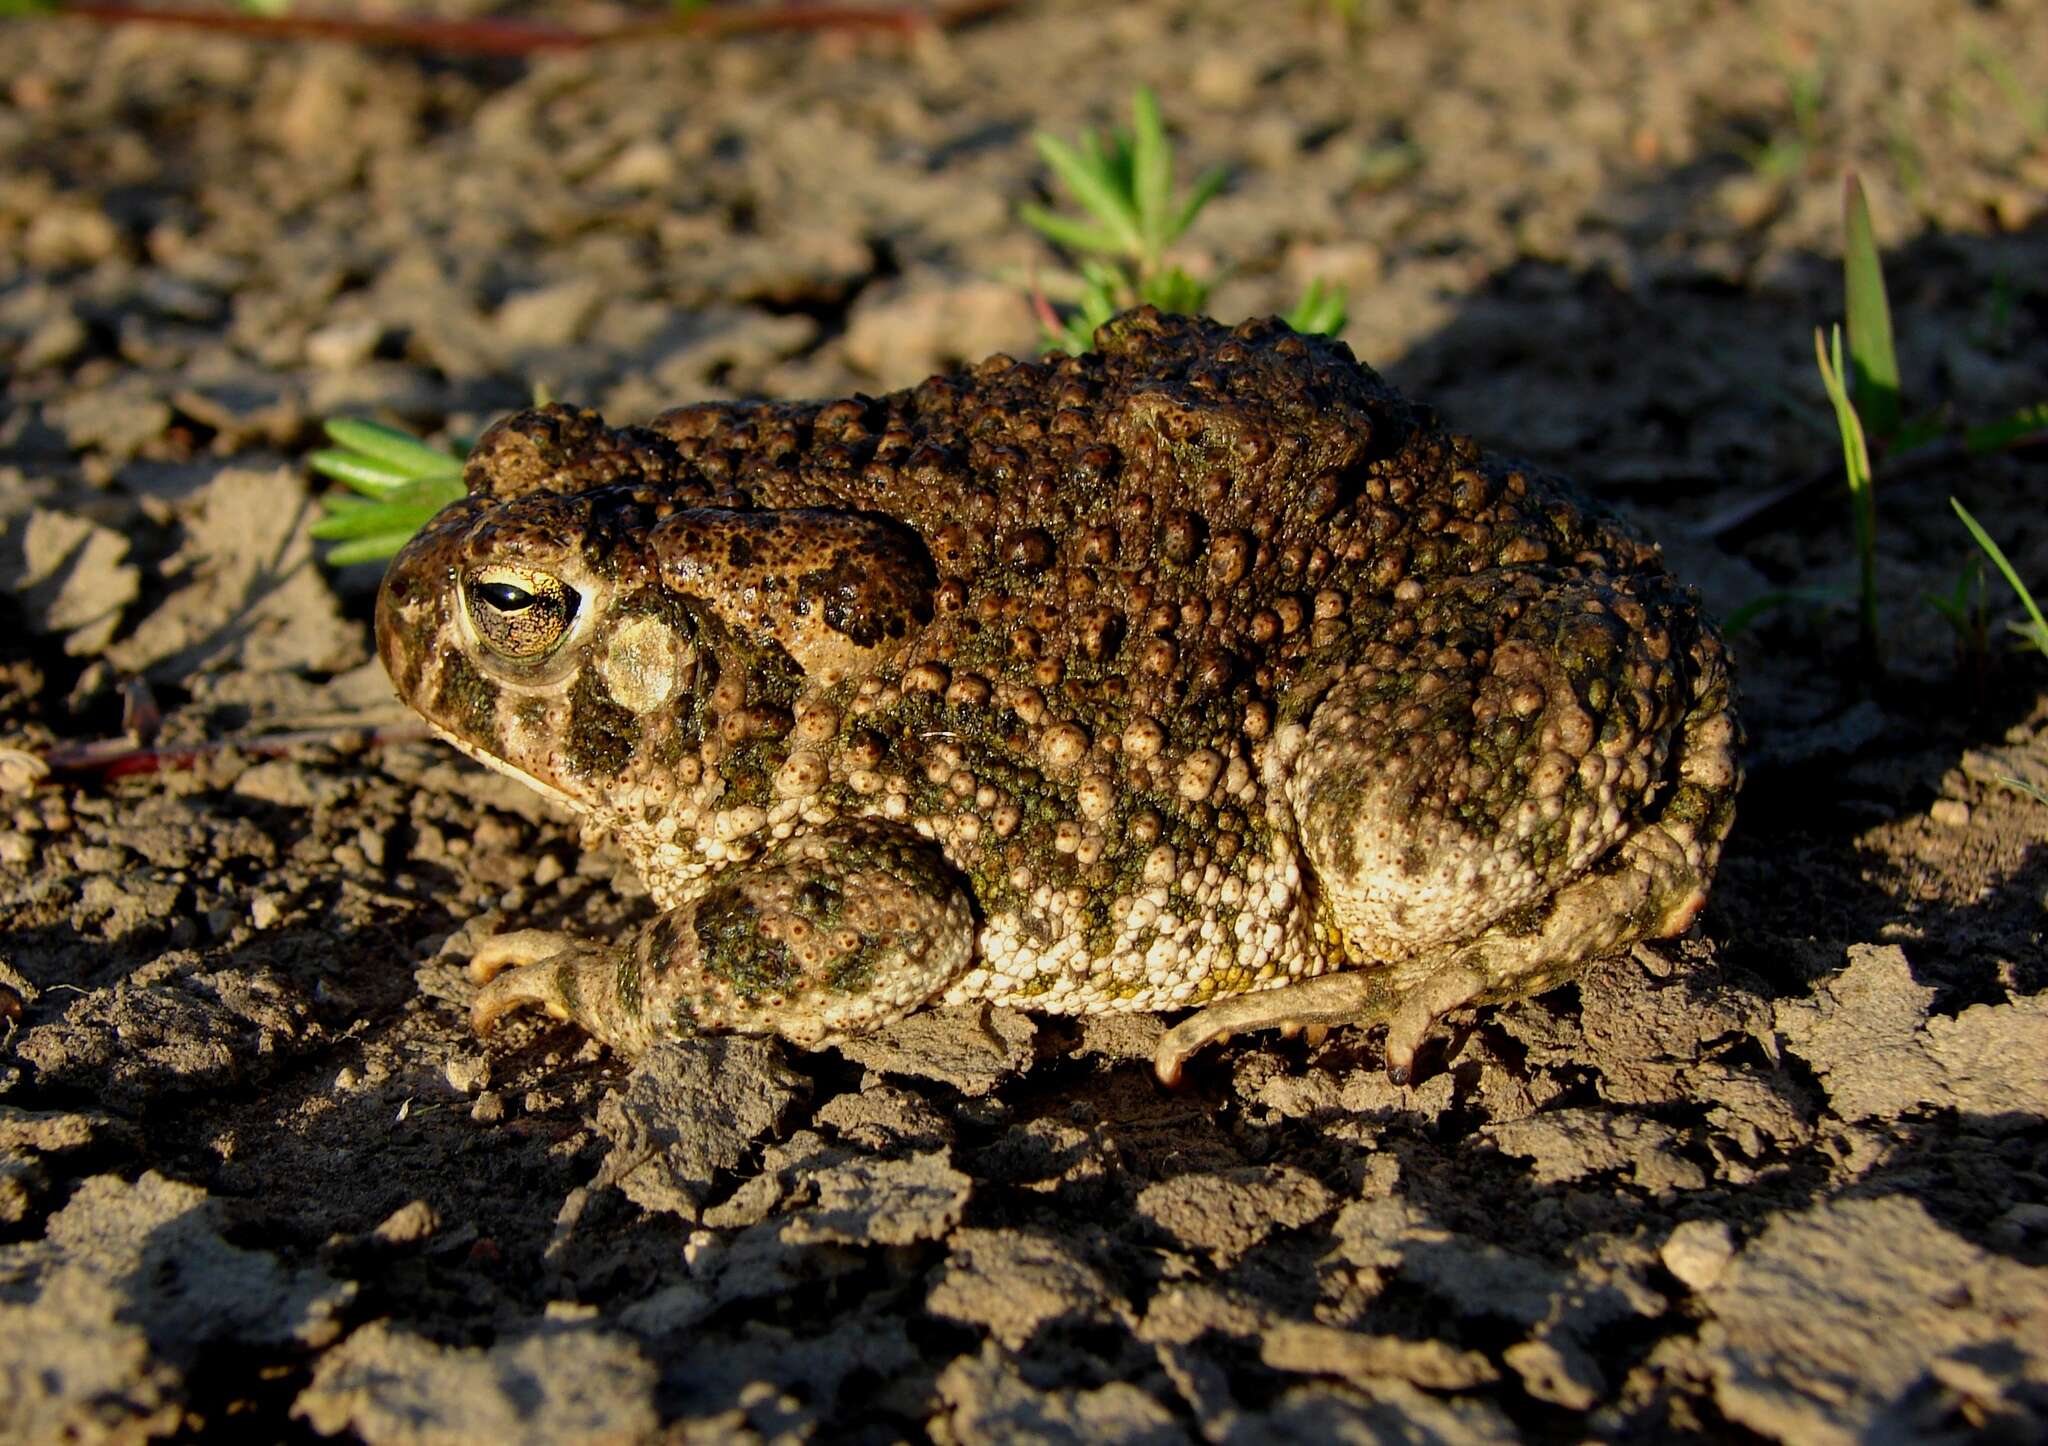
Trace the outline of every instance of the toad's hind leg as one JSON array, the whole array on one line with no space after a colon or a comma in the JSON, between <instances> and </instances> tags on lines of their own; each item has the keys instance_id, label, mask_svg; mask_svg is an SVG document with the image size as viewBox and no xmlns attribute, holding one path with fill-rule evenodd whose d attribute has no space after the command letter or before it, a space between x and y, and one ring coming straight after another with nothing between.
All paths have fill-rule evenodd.
<instances>
[{"instance_id":1,"label":"toad's hind leg","mask_svg":"<svg viewBox=\"0 0 2048 1446\"><path fill-rule=\"evenodd\" d=\"M472 1008L472 1023L482 1033L510 1010L532 1003L573 1021L623 1053L638 1053L662 1038L717 1032L775 1034L809 1048L889 1023L939 996L967 968L973 948L973 918L965 891L930 844L904 829L862 822L781 842L758 860L724 870L698 898L657 916L621 945L602 945L535 930L503 936L480 948L471 970L485 984Z\"/></svg>"},{"instance_id":2,"label":"toad's hind leg","mask_svg":"<svg viewBox=\"0 0 2048 1446\"><path fill-rule=\"evenodd\" d=\"M1704 899L1703 879L1673 834L1654 826L1629 839L1595 870L1556 893L1536 919L1521 917L1494 927L1468 943L1395 963L1326 974L1270 991L1239 996L1213 1004L1169 1031L1156 1050L1155 1069L1162 1082L1175 1085L1187 1060L1201 1048L1238 1032L1264 1028L1388 1024L1385 1058L1388 1076L1399 1085L1412 1078L1417 1054L1439 1017L1459 1007L1535 995L1574 977L1586 963L1643 939L1667 937L1687 929Z\"/></svg>"},{"instance_id":3,"label":"toad's hind leg","mask_svg":"<svg viewBox=\"0 0 2048 1446\"><path fill-rule=\"evenodd\" d=\"M1258 1027L1388 1022L1388 1073L1404 1080L1433 1021L1454 1007L1536 994L1575 975L1591 959L1687 929L1703 902L1737 787L1736 736L1721 645L1677 588L1661 575L1568 579L1528 572L1479 575L1442 591L1388 631L1398 636L1327 679L1310 709L1278 730L1267 763L1268 785L1286 798L1316 887L1319 942L1342 971L1216 1004L1168 1033L1156 1064L1169 1082L1195 1048L1224 1034Z\"/></svg>"}]
</instances>

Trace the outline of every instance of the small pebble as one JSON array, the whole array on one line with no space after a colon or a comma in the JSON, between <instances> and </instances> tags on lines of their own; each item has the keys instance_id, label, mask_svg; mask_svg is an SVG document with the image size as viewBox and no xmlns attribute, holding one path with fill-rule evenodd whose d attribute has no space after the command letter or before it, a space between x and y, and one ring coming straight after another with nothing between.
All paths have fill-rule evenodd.
<instances>
[{"instance_id":1,"label":"small pebble","mask_svg":"<svg viewBox=\"0 0 2048 1446\"><path fill-rule=\"evenodd\" d=\"M564 865L556 855L549 853L542 855L534 867L532 881L535 886L545 888L565 876Z\"/></svg>"},{"instance_id":2,"label":"small pebble","mask_svg":"<svg viewBox=\"0 0 2048 1446\"><path fill-rule=\"evenodd\" d=\"M1935 801L1929 809L1929 815L1933 822L1950 828L1962 828L1968 826L1971 816L1970 806L1959 799L1942 798Z\"/></svg>"},{"instance_id":3,"label":"small pebble","mask_svg":"<svg viewBox=\"0 0 2048 1446\"><path fill-rule=\"evenodd\" d=\"M0 862L16 865L27 865L32 861L35 851L32 841L22 832L9 831L0 834Z\"/></svg>"},{"instance_id":4,"label":"small pebble","mask_svg":"<svg viewBox=\"0 0 2048 1446\"><path fill-rule=\"evenodd\" d=\"M1718 1221L1692 1220L1678 1224L1661 1248L1661 1259L1666 1268L1690 1289L1697 1292L1709 1288L1719 1279L1734 1254L1734 1244L1727 1224Z\"/></svg>"},{"instance_id":5,"label":"small pebble","mask_svg":"<svg viewBox=\"0 0 2048 1446\"><path fill-rule=\"evenodd\" d=\"M334 1089L341 1091L350 1091L356 1088L360 1078L357 1073L352 1067L344 1066L337 1073L334 1079Z\"/></svg>"},{"instance_id":6,"label":"small pebble","mask_svg":"<svg viewBox=\"0 0 2048 1446\"><path fill-rule=\"evenodd\" d=\"M249 914L251 923L257 930L267 930L274 927L281 919L283 911L283 901L275 894L264 892L255 895L250 899Z\"/></svg>"},{"instance_id":7,"label":"small pebble","mask_svg":"<svg viewBox=\"0 0 2048 1446\"><path fill-rule=\"evenodd\" d=\"M369 359L383 339L384 324L372 318L332 323L307 335L304 344L306 360L314 366L328 370L342 370L361 365Z\"/></svg>"},{"instance_id":8,"label":"small pebble","mask_svg":"<svg viewBox=\"0 0 2048 1446\"><path fill-rule=\"evenodd\" d=\"M488 1085L491 1075L490 1062L484 1055L452 1057L444 1066L444 1073L451 1087L464 1094L473 1093Z\"/></svg>"},{"instance_id":9,"label":"small pebble","mask_svg":"<svg viewBox=\"0 0 2048 1446\"><path fill-rule=\"evenodd\" d=\"M373 1238L385 1244L395 1245L411 1243L429 1237L439 1229L441 1223L438 1214L428 1202L422 1199L414 1199L394 1212L372 1231Z\"/></svg>"},{"instance_id":10,"label":"small pebble","mask_svg":"<svg viewBox=\"0 0 2048 1446\"><path fill-rule=\"evenodd\" d=\"M502 1120L506 1112L503 1098L494 1091L486 1090L478 1095L470 1112L472 1120L484 1124L491 1124Z\"/></svg>"}]
</instances>

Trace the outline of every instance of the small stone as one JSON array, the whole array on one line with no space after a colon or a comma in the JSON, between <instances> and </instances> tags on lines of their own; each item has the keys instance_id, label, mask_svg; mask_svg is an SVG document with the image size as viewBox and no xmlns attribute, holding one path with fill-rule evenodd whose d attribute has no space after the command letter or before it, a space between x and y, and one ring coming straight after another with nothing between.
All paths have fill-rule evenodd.
<instances>
[{"instance_id":1,"label":"small stone","mask_svg":"<svg viewBox=\"0 0 2048 1446\"><path fill-rule=\"evenodd\" d=\"M532 881L536 887L548 887L564 877L565 869L559 857L551 853L541 855L533 870Z\"/></svg>"},{"instance_id":2,"label":"small stone","mask_svg":"<svg viewBox=\"0 0 2048 1446\"><path fill-rule=\"evenodd\" d=\"M366 318L358 320L336 322L307 334L304 345L306 359L311 365L327 370L345 370L361 365L371 357L385 335L382 321Z\"/></svg>"},{"instance_id":3,"label":"small stone","mask_svg":"<svg viewBox=\"0 0 2048 1446\"><path fill-rule=\"evenodd\" d=\"M263 892L255 895L250 899L249 914L251 923L257 930L267 930L277 926L283 914L283 901L273 893Z\"/></svg>"},{"instance_id":4,"label":"small stone","mask_svg":"<svg viewBox=\"0 0 2048 1446\"><path fill-rule=\"evenodd\" d=\"M429 1237L439 1229L441 1223L438 1214L428 1202L422 1199L415 1199L392 1213L372 1231L372 1237L381 1243L389 1245L409 1244Z\"/></svg>"},{"instance_id":5,"label":"small stone","mask_svg":"<svg viewBox=\"0 0 2048 1446\"><path fill-rule=\"evenodd\" d=\"M1693 1291L1707 1290L1719 1279L1734 1254L1734 1245L1728 1226L1721 1221L1691 1220L1678 1224L1661 1248L1661 1259L1666 1269Z\"/></svg>"},{"instance_id":6,"label":"small stone","mask_svg":"<svg viewBox=\"0 0 2048 1446\"><path fill-rule=\"evenodd\" d=\"M490 1062L487 1057L480 1055L468 1056L458 1056L449 1060L444 1067L444 1074L451 1087L464 1094L475 1093L489 1084L491 1076Z\"/></svg>"},{"instance_id":7,"label":"small stone","mask_svg":"<svg viewBox=\"0 0 2048 1446\"><path fill-rule=\"evenodd\" d=\"M1960 800L1948 798L1937 799L1930 807L1929 814L1932 821L1945 827L1956 828L1968 827L1971 817L1971 810L1968 804Z\"/></svg>"},{"instance_id":8,"label":"small stone","mask_svg":"<svg viewBox=\"0 0 2048 1446\"><path fill-rule=\"evenodd\" d=\"M1521 1377L1525 1389L1534 1397L1571 1410L1585 1411L1597 1403L1607 1388L1595 1364L1580 1347L1568 1341L1537 1339L1520 1342L1504 1350L1502 1360Z\"/></svg>"},{"instance_id":9,"label":"small stone","mask_svg":"<svg viewBox=\"0 0 2048 1446\"><path fill-rule=\"evenodd\" d=\"M14 831L0 832L0 862L16 865L25 865L31 862L35 852L33 843L25 834Z\"/></svg>"},{"instance_id":10,"label":"small stone","mask_svg":"<svg viewBox=\"0 0 2048 1446\"><path fill-rule=\"evenodd\" d=\"M484 1124L493 1124L503 1119L506 1112L505 1104L501 1096L495 1091L486 1090L478 1095L469 1114L474 1122Z\"/></svg>"}]
</instances>

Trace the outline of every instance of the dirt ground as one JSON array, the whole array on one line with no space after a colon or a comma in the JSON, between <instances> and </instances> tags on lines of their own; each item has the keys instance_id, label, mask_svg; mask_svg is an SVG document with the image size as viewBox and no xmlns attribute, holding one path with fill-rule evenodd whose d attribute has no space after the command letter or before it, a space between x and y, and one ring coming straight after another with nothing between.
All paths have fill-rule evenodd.
<instances>
[{"instance_id":1,"label":"dirt ground","mask_svg":"<svg viewBox=\"0 0 2048 1446\"><path fill-rule=\"evenodd\" d=\"M39 20L0 27L0 746L0 1171L0 1438L478 1440L2015 1440L2048 1438L2048 809L1999 779L2048 784L2048 659L1964 647L1924 596L1951 591L1971 549L1947 502L1963 497L2040 591L2048 586L2043 450L1900 464L1881 476L1878 541L1888 668L1874 685L1854 668L1854 548L1812 360L1812 325L1839 316L1840 173L1863 173L1885 247L1910 407L1984 421L2048 393L2048 49L2031 1L1375 3L1177 4L1044 0L917 40L768 36L491 60ZM1718 614L1791 590L1735 640L1751 751L1740 819L1701 929L1534 1001L1460 1016L1415 1086L1388 1084L1372 1033L1238 1039L1166 1093L1146 1064L1161 1023L935 1013L838 1052L710 1038L625 1065L563 1026L470 1036L460 966L473 930L538 925L612 934L648 910L629 867L532 795L434 745L374 733L403 720L367 647L376 569L320 566L302 457L336 413L462 439L542 386L626 422L694 397L872 393L1037 337L1016 279L1058 260L1013 214L1045 185L1028 136L1121 120L1136 82L1160 92L1184 166L1232 172L1183 248L1225 319L1285 308L1314 275L1348 286L1353 350L1484 442L1570 473L1651 531ZM307 728L322 741L121 778L30 763L134 723L163 748Z\"/></svg>"}]
</instances>

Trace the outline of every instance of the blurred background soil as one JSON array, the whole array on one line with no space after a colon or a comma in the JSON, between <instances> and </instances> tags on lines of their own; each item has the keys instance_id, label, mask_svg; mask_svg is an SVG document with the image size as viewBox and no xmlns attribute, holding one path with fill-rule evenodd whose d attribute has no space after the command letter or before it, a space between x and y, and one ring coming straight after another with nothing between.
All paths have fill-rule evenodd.
<instances>
[{"instance_id":1,"label":"blurred background soil","mask_svg":"<svg viewBox=\"0 0 2048 1446\"><path fill-rule=\"evenodd\" d=\"M2048 784L2048 660L2008 651L1999 629L1973 647L1934 611L1973 553L1947 502L1961 496L2038 590L2048 589L2048 484L2038 446L1881 471L1877 521L1887 672L1856 670L1849 516L1812 356L1812 326L1840 316L1841 174L1862 174L1885 251L1909 410L1985 422L2048 394L2048 36L2035 3L1549 0L1531 4L1019 2L947 30L653 38L565 54L493 57L34 17L0 24L0 675L0 1108L0 1436L24 1441L342 1434L374 1442L582 1439L2040 1439L2048 1434L2048 808L2001 779ZM375 566L325 570L306 531L318 508L301 461L329 415L370 416L457 444L540 389L628 422L690 398L873 394L992 352L1040 345L1024 285L1062 262L1015 214L1049 194L1029 136L1125 121L1134 85L1158 92L1187 177L1221 165L1231 180L1178 249L1224 319L1285 309L1316 276L1347 287L1352 349L1484 444L1567 472L1647 528L1721 616L1781 593L1736 639L1752 755L1740 820L1701 930L1534 1001L1462 1016L1412 1089L1386 1083L1371 1034L1243 1039L1202 1056L1179 1094L1150 1078L1158 1022L932 1014L842 1052L719 1039L666 1048L630 1069L571 1030L527 1021L483 1046L465 1026L467 929L554 925L603 936L647 910L631 869L536 797L434 745L377 733L403 720L368 649ZM298 747L214 749L153 773L35 769L131 728L161 751L303 729Z\"/></svg>"}]
</instances>

